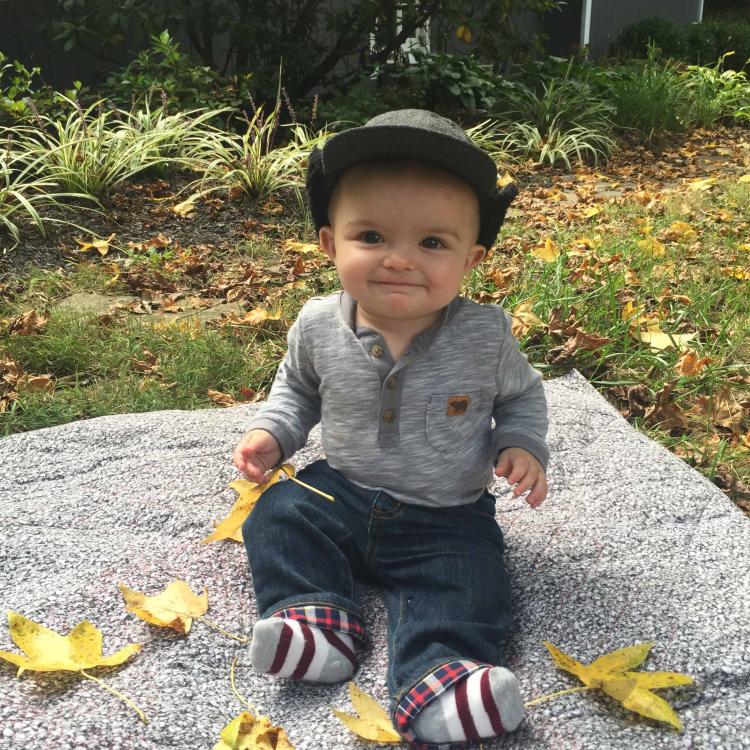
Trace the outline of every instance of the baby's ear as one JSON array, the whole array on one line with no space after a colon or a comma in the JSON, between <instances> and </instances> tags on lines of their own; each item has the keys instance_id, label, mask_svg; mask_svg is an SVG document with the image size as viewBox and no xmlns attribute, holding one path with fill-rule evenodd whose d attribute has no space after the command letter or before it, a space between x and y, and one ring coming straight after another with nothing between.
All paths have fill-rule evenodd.
<instances>
[{"instance_id":1,"label":"baby's ear","mask_svg":"<svg viewBox=\"0 0 750 750\"><path fill-rule=\"evenodd\" d=\"M465 272L467 272L479 264L486 254L487 250L483 245L475 244L468 254L465 268Z\"/></svg>"},{"instance_id":2,"label":"baby's ear","mask_svg":"<svg viewBox=\"0 0 750 750\"><path fill-rule=\"evenodd\" d=\"M329 225L323 225L319 231L319 243L324 252L331 261L335 261L335 252L334 233L332 227Z\"/></svg>"}]
</instances>

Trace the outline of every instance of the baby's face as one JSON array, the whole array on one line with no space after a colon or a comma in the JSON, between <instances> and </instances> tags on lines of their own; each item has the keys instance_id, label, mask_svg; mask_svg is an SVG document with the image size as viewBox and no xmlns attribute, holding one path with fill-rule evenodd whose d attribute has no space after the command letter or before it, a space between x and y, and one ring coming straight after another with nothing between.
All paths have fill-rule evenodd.
<instances>
[{"instance_id":1,"label":"baby's face","mask_svg":"<svg viewBox=\"0 0 750 750\"><path fill-rule=\"evenodd\" d=\"M478 201L472 189L461 180L449 174L412 164L387 167L357 167L344 174L335 191L329 207L330 225L320 229L321 247L335 263L343 287L355 299L371 324L392 327L396 320L410 321L413 327L428 326L457 294L464 275L482 259L486 249L476 243L479 226Z\"/></svg>"}]
</instances>

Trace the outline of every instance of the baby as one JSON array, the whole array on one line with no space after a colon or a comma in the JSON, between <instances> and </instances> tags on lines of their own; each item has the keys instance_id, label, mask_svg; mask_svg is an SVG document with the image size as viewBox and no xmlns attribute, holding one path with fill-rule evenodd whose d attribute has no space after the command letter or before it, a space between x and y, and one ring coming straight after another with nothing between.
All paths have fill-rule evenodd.
<instances>
[{"instance_id":1,"label":"baby","mask_svg":"<svg viewBox=\"0 0 750 750\"><path fill-rule=\"evenodd\" d=\"M517 678L503 666L503 641L511 625L510 583L503 562L503 537L495 518L495 499L486 489L494 474L503 477L535 508L546 498L547 412L540 374L529 365L511 332L511 317L495 305L481 305L457 296L463 277L480 262L494 242L516 188L497 189L496 165L454 122L423 110L400 110L379 115L362 126L333 136L310 155L306 187L322 250L335 264L343 291L308 300L288 334L288 348L269 395L234 452L234 465L254 482L263 482L270 470L304 446L310 429L320 421L325 458L300 471L300 479L335 498L332 502L290 481L277 482L265 491L242 528L261 619L254 626L250 657L255 671L297 680L335 682L350 679L356 667L355 643L365 636L356 590L358 580L378 582L388 611L389 684L395 728L414 748L431 748L496 736L515 729L525 715Z\"/></svg>"}]
</instances>

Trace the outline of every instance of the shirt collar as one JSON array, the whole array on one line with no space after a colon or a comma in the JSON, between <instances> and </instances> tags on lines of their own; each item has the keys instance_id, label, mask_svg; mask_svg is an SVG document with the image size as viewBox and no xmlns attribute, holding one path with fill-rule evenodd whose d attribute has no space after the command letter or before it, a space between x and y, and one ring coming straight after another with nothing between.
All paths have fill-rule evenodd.
<instances>
[{"instance_id":1,"label":"shirt collar","mask_svg":"<svg viewBox=\"0 0 750 750\"><path fill-rule=\"evenodd\" d=\"M463 302L463 298L457 296L443 309L437 319L426 329L415 336L409 349L414 353L427 351L440 332L457 313ZM340 297L340 308L342 317L345 323L359 339L373 329L356 325L356 312L357 302L347 291L343 290Z\"/></svg>"}]
</instances>

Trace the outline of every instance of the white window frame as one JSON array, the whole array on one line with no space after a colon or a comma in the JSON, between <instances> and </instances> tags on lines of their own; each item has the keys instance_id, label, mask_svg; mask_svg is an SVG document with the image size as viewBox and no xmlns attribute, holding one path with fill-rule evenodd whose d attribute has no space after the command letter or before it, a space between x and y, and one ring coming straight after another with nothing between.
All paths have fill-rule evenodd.
<instances>
[{"instance_id":1,"label":"white window frame","mask_svg":"<svg viewBox=\"0 0 750 750\"><path fill-rule=\"evenodd\" d=\"M413 50L418 50L426 52L430 52L430 31L429 27L430 21L428 19L423 27L418 27L415 31L415 35L406 38L400 47L401 51L406 54L409 64L416 64L416 59L413 54ZM396 8L396 34L400 33L402 29L402 21L403 13L402 8ZM375 43L375 33L370 33L370 47L371 51L376 52ZM388 62L395 62L395 58L392 52L388 59Z\"/></svg>"}]
</instances>

